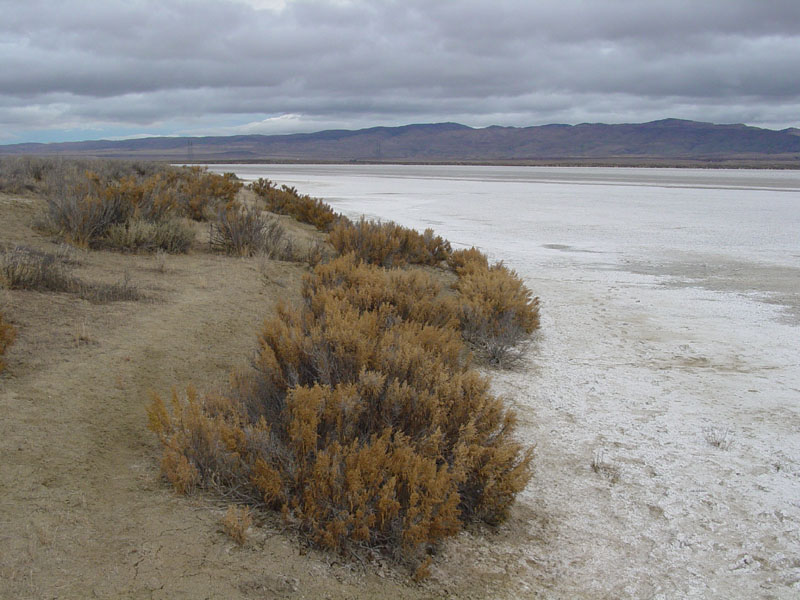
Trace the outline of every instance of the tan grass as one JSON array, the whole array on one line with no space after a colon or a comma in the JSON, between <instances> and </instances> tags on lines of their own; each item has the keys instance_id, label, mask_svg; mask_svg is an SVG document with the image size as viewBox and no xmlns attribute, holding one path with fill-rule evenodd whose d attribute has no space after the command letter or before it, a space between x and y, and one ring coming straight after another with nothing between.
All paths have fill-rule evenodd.
<instances>
[{"instance_id":1,"label":"tan grass","mask_svg":"<svg viewBox=\"0 0 800 600\"><path fill-rule=\"evenodd\" d=\"M221 522L224 532L239 545L243 545L247 542L248 536L248 529L252 526L253 520L252 510L247 506L243 506L231 505L227 510Z\"/></svg>"}]
</instances>

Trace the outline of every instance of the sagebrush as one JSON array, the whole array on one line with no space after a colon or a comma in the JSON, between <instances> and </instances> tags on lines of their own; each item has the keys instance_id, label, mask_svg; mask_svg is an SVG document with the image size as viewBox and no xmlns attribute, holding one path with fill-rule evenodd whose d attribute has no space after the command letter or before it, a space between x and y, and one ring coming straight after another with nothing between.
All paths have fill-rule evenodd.
<instances>
[{"instance_id":1,"label":"sagebrush","mask_svg":"<svg viewBox=\"0 0 800 600\"><path fill-rule=\"evenodd\" d=\"M193 238L192 229L180 224L179 218L203 221L214 217L220 208L231 209L236 205L236 196L242 185L233 174L217 175L199 167L181 168L149 164L145 166L121 161L71 161L52 163L43 176L42 190L47 200L47 209L40 222L41 227L58 235L70 243L80 247L109 247L127 250L185 252Z\"/></svg>"},{"instance_id":2,"label":"sagebrush","mask_svg":"<svg viewBox=\"0 0 800 600\"><path fill-rule=\"evenodd\" d=\"M284 253L285 245L285 231L281 224L273 217L268 217L258 210L250 207L233 207L225 210L220 210L215 221L212 223L210 241L212 247L225 253L240 256L252 256L260 254L279 259Z\"/></svg>"}]
</instances>

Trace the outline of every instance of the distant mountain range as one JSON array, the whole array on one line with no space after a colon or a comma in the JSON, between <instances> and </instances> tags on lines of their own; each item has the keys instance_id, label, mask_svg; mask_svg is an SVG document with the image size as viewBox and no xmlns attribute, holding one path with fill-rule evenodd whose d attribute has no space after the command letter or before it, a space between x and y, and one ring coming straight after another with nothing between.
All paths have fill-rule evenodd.
<instances>
[{"instance_id":1,"label":"distant mountain range","mask_svg":"<svg viewBox=\"0 0 800 600\"><path fill-rule=\"evenodd\" d=\"M113 141L104 140L47 144L31 143L0 146L0 155L19 154L151 159L178 162L357 162L559 164L625 164L738 163L768 163L800 167L800 129L791 128L778 131L737 124L725 125L674 119L666 119L640 124L591 124L569 125L558 124L520 128L494 126L477 129L454 123L424 124L351 130L332 130L315 133L284 135L246 135L215 137L159 137Z\"/></svg>"}]
</instances>

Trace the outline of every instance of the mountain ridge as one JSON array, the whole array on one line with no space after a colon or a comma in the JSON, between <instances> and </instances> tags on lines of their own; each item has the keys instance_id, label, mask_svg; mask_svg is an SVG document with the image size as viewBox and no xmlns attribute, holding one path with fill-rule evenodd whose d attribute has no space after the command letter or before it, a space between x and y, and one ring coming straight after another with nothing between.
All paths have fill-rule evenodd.
<instances>
[{"instance_id":1,"label":"mountain ridge","mask_svg":"<svg viewBox=\"0 0 800 600\"><path fill-rule=\"evenodd\" d=\"M379 126L356 130L335 129L316 132L272 135L244 134L231 136L155 137L114 140L0 145L0 155L57 155L105 158L131 158L196 162L230 161L329 162L462 162L613 161L694 160L716 162L733 160L780 161L800 167L800 131L796 128L773 130L739 124L721 124L668 118L644 123L607 124L603 123L553 124L524 127L494 126L475 128L456 123L420 123L393 127Z\"/></svg>"}]
</instances>

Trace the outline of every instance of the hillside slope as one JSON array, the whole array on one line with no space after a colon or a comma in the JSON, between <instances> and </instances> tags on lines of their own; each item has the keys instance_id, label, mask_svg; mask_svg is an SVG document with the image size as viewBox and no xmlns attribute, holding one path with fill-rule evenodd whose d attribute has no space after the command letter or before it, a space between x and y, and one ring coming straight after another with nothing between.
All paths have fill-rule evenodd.
<instances>
[{"instance_id":1,"label":"hillside slope","mask_svg":"<svg viewBox=\"0 0 800 600\"><path fill-rule=\"evenodd\" d=\"M628 161L635 160L694 160L717 161L730 160L781 161L800 166L800 137L793 128L779 131L741 125L722 125L674 119L666 119L647 123L608 125L604 124L550 125L520 128L495 126L477 129L453 123L368 128L356 131L334 130L305 134L281 135L251 135L185 138L181 137L154 138L114 141L92 141L46 144L24 144L0 146L0 154L92 156L110 158L141 158L191 162L234 161L270 161L481 162L504 162L594 160Z\"/></svg>"}]
</instances>

